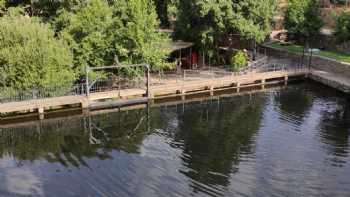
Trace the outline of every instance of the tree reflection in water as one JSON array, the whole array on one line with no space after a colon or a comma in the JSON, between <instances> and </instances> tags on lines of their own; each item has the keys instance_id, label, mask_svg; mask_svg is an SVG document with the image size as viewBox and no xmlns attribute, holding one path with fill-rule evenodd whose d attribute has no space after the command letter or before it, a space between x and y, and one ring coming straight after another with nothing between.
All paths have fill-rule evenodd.
<instances>
[{"instance_id":1,"label":"tree reflection in water","mask_svg":"<svg viewBox=\"0 0 350 197\"><path fill-rule=\"evenodd\" d=\"M17 182L25 177L36 177L34 183L27 180L23 180L27 194L34 194L35 188L40 188L42 196L49 192L57 196L96 196L102 193L107 196L232 196L243 194L254 196L275 195L279 196L298 195L312 196L321 191L326 194L345 194L349 192L349 183L347 175L349 169L350 101L345 99L343 95L316 85L289 86L286 89L217 99L197 101L186 104L180 102L176 105L137 109L96 114L87 116L82 115L16 124L12 126L0 124L0 179L4 184L0 185L0 192L8 192L9 196L16 196L15 187L9 189L8 185L16 186ZM14 160L18 166L13 165Z\"/></svg>"},{"instance_id":2,"label":"tree reflection in water","mask_svg":"<svg viewBox=\"0 0 350 197\"><path fill-rule=\"evenodd\" d=\"M253 152L254 146L251 138L256 134L259 129L264 107L266 101L266 97L256 95L250 103L249 96L242 96L218 101L217 105L210 104L202 105L204 104L191 105L191 107L186 109L184 113L180 113L179 118L180 121L179 130L175 139L184 143L182 160L184 164L189 170L182 173L201 184L223 186L227 187L229 184L230 174L238 171L238 164L241 158L240 157ZM195 183L193 185L194 192L202 187L196 187Z\"/></svg>"},{"instance_id":3,"label":"tree reflection in water","mask_svg":"<svg viewBox=\"0 0 350 197\"><path fill-rule=\"evenodd\" d=\"M349 99L345 100L337 100L333 101L333 105L337 107L334 109L327 109L322 112L322 118L320 126L320 135L323 142L328 146L326 146L329 152L333 157L332 159L337 161L332 163L334 164L341 165L345 162L341 160L348 158L349 145L350 129L350 100Z\"/></svg>"},{"instance_id":4,"label":"tree reflection in water","mask_svg":"<svg viewBox=\"0 0 350 197\"><path fill-rule=\"evenodd\" d=\"M6 155L14 157L20 166L22 161L34 161L40 159L44 159L52 163L57 162L65 166L71 165L76 167L89 165L84 160L84 158L97 158L101 160L111 159L110 152L114 150L124 151L128 153L137 153L139 146L147 134L147 117L146 109L136 110L124 112L118 112L92 116L84 117L74 117L52 120L37 121L29 126L0 130L0 154L2 157Z\"/></svg>"}]
</instances>

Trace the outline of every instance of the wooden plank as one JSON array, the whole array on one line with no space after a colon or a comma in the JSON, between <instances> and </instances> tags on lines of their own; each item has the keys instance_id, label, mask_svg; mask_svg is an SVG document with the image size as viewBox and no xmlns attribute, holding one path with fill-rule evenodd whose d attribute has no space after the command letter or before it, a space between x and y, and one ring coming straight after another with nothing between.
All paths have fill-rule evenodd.
<instances>
[{"instance_id":1,"label":"wooden plank","mask_svg":"<svg viewBox=\"0 0 350 197\"><path fill-rule=\"evenodd\" d=\"M0 104L0 113L7 113L18 112L23 111L36 110L40 108L48 108L58 106L70 105L77 104L82 104L88 102L87 98L84 96L63 96L65 97L60 97L41 99L33 100L17 102L6 103L4 104Z\"/></svg>"},{"instance_id":2,"label":"wooden plank","mask_svg":"<svg viewBox=\"0 0 350 197\"><path fill-rule=\"evenodd\" d=\"M192 91L201 91L206 90L209 88L218 88L234 86L236 84L245 85L254 83L257 81L274 79L304 75L310 72L306 69L302 69L298 70L276 71L270 72L249 74L238 76L225 76L217 78L201 79L190 81L184 81L180 82L174 81L170 81L166 84L160 85L155 85L150 87L150 91L152 95L162 96L162 95L182 93ZM141 97L146 94L146 90L139 88L132 88L134 89L116 90L104 92L91 93L88 99L85 95L77 96L68 96L52 98L32 100L19 102L15 102L0 104L0 113L8 113L34 110L76 104L81 104L83 108L88 107L90 102L91 101L114 98L121 98L125 99L133 97Z\"/></svg>"}]
</instances>

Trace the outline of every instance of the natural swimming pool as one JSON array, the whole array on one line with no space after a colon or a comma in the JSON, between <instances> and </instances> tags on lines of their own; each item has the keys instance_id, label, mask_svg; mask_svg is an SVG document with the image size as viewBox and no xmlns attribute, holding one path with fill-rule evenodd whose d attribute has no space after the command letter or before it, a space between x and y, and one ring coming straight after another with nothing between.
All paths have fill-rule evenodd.
<instances>
[{"instance_id":1,"label":"natural swimming pool","mask_svg":"<svg viewBox=\"0 0 350 197\"><path fill-rule=\"evenodd\" d=\"M349 154L350 138L350 100L344 95L326 87L311 83L306 83L261 92L217 99L210 99L184 104L145 108L126 111L115 111L87 116L79 115L32 122L0 129L0 196L122 196L294 196L348 196L350 192L350 158Z\"/></svg>"}]
</instances>

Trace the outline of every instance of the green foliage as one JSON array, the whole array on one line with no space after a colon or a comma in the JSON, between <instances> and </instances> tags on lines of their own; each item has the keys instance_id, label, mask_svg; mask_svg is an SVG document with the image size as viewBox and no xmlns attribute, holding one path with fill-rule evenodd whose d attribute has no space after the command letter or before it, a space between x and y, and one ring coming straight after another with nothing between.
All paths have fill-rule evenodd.
<instances>
[{"instance_id":1,"label":"green foliage","mask_svg":"<svg viewBox=\"0 0 350 197\"><path fill-rule=\"evenodd\" d=\"M112 43L113 35L112 29L113 25L113 10L104 0L93 0L84 6L82 6L75 12L70 12L63 10L55 21L56 30L60 32L60 36L68 42L74 54L74 64L76 67L78 73L83 74L86 66L93 66L91 67L110 65L113 61L113 47ZM116 31L118 27L116 26Z\"/></svg>"},{"instance_id":2,"label":"green foliage","mask_svg":"<svg viewBox=\"0 0 350 197\"><path fill-rule=\"evenodd\" d=\"M320 8L319 4L317 0L290 0L289 5L286 11L285 15L285 19L284 26L287 31L291 35L307 40L319 34L320 30L323 26L323 22L320 16Z\"/></svg>"},{"instance_id":3,"label":"green foliage","mask_svg":"<svg viewBox=\"0 0 350 197\"><path fill-rule=\"evenodd\" d=\"M123 63L149 63L155 71L163 68L169 66L165 61L167 54L158 47L168 39L155 31L158 27L157 15L152 0L122 0L114 2L111 4L104 0L91 0L72 12L65 10L61 12L55 23L56 30L60 32L60 36L68 41L74 53L74 61L78 73L83 73L84 67L89 66L94 67L110 65L115 63L116 58Z\"/></svg>"},{"instance_id":4,"label":"green foliage","mask_svg":"<svg viewBox=\"0 0 350 197\"><path fill-rule=\"evenodd\" d=\"M334 51L327 51L321 50L321 51L317 53L313 53L314 56L319 56L328 58L343 62L350 63L350 55L347 54ZM302 55L304 48L304 46L298 45L292 45L294 44L288 45L284 45L277 43L274 43L267 45L273 48L285 50L296 53L300 53L300 55Z\"/></svg>"},{"instance_id":5,"label":"green foliage","mask_svg":"<svg viewBox=\"0 0 350 197\"><path fill-rule=\"evenodd\" d=\"M57 16L58 11L61 9L73 10L79 5L83 4L87 0L0 0L0 8L2 4L3 6L8 9L13 8L21 8L25 11L23 13L24 15L41 17L46 20L47 19L51 19Z\"/></svg>"},{"instance_id":6,"label":"green foliage","mask_svg":"<svg viewBox=\"0 0 350 197\"><path fill-rule=\"evenodd\" d=\"M0 0L0 16L1 16L5 14L6 5L5 4L5 0Z\"/></svg>"},{"instance_id":7,"label":"green foliage","mask_svg":"<svg viewBox=\"0 0 350 197\"><path fill-rule=\"evenodd\" d=\"M247 54L242 51L239 51L233 55L231 60L231 64L230 66L232 70L237 71L241 69L242 68L243 68L248 65L248 59Z\"/></svg>"},{"instance_id":8,"label":"green foliage","mask_svg":"<svg viewBox=\"0 0 350 197\"><path fill-rule=\"evenodd\" d=\"M170 0L153 0L156 6L156 8L157 14L162 26L167 27L169 25L168 16L168 4L172 1Z\"/></svg>"},{"instance_id":9,"label":"green foliage","mask_svg":"<svg viewBox=\"0 0 350 197\"><path fill-rule=\"evenodd\" d=\"M233 18L230 22L233 29L246 39L256 40L254 41L260 42L264 41L271 31L271 27L273 20L273 18L276 12L277 6L277 0L233 0L233 9L234 11Z\"/></svg>"},{"instance_id":10,"label":"green foliage","mask_svg":"<svg viewBox=\"0 0 350 197\"><path fill-rule=\"evenodd\" d=\"M237 34L246 39L251 39L260 42L264 40L271 30L271 25L276 8L276 0L215 0L211 1L201 0L180 0L178 10L179 8L177 27L177 36L186 40L194 40L203 47L216 45L218 39L223 36L227 36L231 34Z\"/></svg>"},{"instance_id":11,"label":"green foliage","mask_svg":"<svg viewBox=\"0 0 350 197\"><path fill-rule=\"evenodd\" d=\"M340 42L349 41L350 39L350 12L344 12L337 16L336 18L336 22L335 35Z\"/></svg>"},{"instance_id":12,"label":"green foliage","mask_svg":"<svg viewBox=\"0 0 350 197\"><path fill-rule=\"evenodd\" d=\"M168 19L175 18L177 18L178 10L178 0L170 0L170 3L168 3L167 10L167 15Z\"/></svg>"},{"instance_id":13,"label":"green foliage","mask_svg":"<svg viewBox=\"0 0 350 197\"><path fill-rule=\"evenodd\" d=\"M116 18L114 19L121 25L120 32L114 36L119 38L114 42L118 52L117 55L121 60L132 63L146 63L150 64L152 69L156 71L166 69L171 67L174 65L165 61L169 53L165 50L161 50L161 46L168 41L167 37L157 32L159 24L153 1L149 0L121 0L114 4Z\"/></svg>"},{"instance_id":14,"label":"green foliage","mask_svg":"<svg viewBox=\"0 0 350 197\"><path fill-rule=\"evenodd\" d=\"M0 74L0 81L2 86L7 86L20 89L26 89L34 87L48 87L53 85L58 86L69 86L74 79L74 74L70 66L72 65L72 56L68 48L63 41L54 38L54 32L46 25L33 18L17 17L2 17L0 20Z\"/></svg>"}]
</instances>

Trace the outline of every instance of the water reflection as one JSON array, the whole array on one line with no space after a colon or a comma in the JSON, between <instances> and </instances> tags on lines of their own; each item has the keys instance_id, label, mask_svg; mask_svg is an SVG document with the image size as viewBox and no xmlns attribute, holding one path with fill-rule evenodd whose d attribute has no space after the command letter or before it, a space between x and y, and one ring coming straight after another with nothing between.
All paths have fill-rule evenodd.
<instances>
[{"instance_id":1,"label":"water reflection","mask_svg":"<svg viewBox=\"0 0 350 197\"><path fill-rule=\"evenodd\" d=\"M240 158L246 155L253 153L254 146L252 138L257 132L259 128L263 109L266 98L263 96L255 96L254 101L247 101L247 96L214 101L214 104L204 104L193 105L183 113L179 115L180 124L179 125L179 131L175 137L175 141L183 142L183 163L189 170L181 172L195 181L193 184L195 194L199 190L203 190L207 193L216 192L217 194L221 191L212 190L217 186L226 187L229 185L230 174L238 171ZM201 187L196 187L196 183L199 183L212 186L211 190Z\"/></svg>"},{"instance_id":2,"label":"water reflection","mask_svg":"<svg viewBox=\"0 0 350 197\"><path fill-rule=\"evenodd\" d=\"M336 159L338 165L342 165L340 164L346 161L342 160L337 160L337 157L347 157L349 149L350 125L350 100L336 100L331 104L336 107L330 108L325 108L322 113L322 118L320 128L322 140L327 146L329 153L334 156L333 159Z\"/></svg>"},{"instance_id":3,"label":"water reflection","mask_svg":"<svg viewBox=\"0 0 350 197\"><path fill-rule=\"evenodd\" d=\"M288 121L292 121L291 120L295 123L300 125L303 119L309 111L312 106L312 100L313 102L312 94L310 94L307 88L303 89L297 88L299 87L292 86L284 91L278 92L276 93L274 98L276 103L277 103L280 110L283 114L282 119L284 119Z\"/></svg>"},{"instance_id":4,"label":"water reflection","mask_svg":"<svg viewBox=\"0 0 350 197\"><path fill-rule=\"evenodd\" d=\"M9 125L0 125L0 183L0 196L86 196L265 196L341 196L350 193L350 182L346 175L350 173L349 149L350 121L350 101L343 95L313 84L291 86L284 89L224 98L198 101L185 104L154 106L149 105L128 111L118 110L95 114L82 115ZM288 132L296 130L301 132Z\"/></svg>"},{"instance_id":5,"label":"water reflection","mask_svg":"<svg viewBox=\"0 0 350 197\"><path fill-rule=\"evenodd\" d=\"M57 162L65 166L71 165L76 167L89 165L84 160L84 158L96 158L103 160L112 158L109 153L115 149L131 153L138 153L138 149L147 133L147 116L144 110L133 110L135 111L117 112L94 116L38 121L24 127L5 129L0 130L0 155L3 157L8 155L14 157L20 166L23 161L34 161L38 159L44 159L51 163Z\"/></svg>"}]
</instances>

